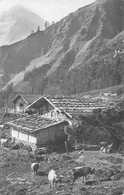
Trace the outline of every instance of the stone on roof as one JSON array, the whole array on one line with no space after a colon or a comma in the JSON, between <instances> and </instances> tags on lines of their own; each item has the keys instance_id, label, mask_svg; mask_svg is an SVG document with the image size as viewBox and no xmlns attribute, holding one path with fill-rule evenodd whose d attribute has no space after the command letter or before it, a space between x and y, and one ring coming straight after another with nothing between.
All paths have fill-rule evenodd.
<instances>
[{"instance_id":1,"label":"stone on roof","mask_svg":"<svg viewBox=\"0 0 124 195\"><path fill-rule=\"evenodd\" d=\"M61 121L56 119L50 118L43 116L39 115L41 116L34 114L36 115L32 115L25 117L20 118L13 121L8 122L8 124L16 128L16 129L20 128L19 129L29 132L33 132L32 133L37 131L40 130L44 129L48 127L63 123L65 124L69 124L68 123L67 121Z\"/></svg>"},{"instance_id":2,"label":"stone on roof","mask_svg":"<svg viewBox=\"0 0 124 195\"><path fill-rule=\"evenodd\" d=\"M86 97L79 98L72 96L66 96L56 97L52 97L48 96L50 97L43 97L40 99L35 101L30 105L26 108L30 108L37 105L43 104L44 101L48 101L52 106L58 109L62 112L64 112L70 116L74 116L82 114L91 114L94 109L102 108L100 109L104 110L109 107L110 108L115 106L116 102L114 101L110 101L100 98L84 98Z\"/></svg>"},{"instance_id":3,"label":"stone on roof","mask_svg":"<svg viewBox=\"0 0 124 195\"><path fill-rule=\"evenodd\" d=\"M99 98L97 99L86 98L82 98L78 99L80 98L70 97L62 97L50 98L50 97L48 98L51 103L60 110L65 112L68 113L73 116L85 113L92 113L92 110L95 109L100 108L104 110L105 109L108 107L110 107L114 106L115 103L113 102L109 102Z\"/></svg>"}]
</instances>

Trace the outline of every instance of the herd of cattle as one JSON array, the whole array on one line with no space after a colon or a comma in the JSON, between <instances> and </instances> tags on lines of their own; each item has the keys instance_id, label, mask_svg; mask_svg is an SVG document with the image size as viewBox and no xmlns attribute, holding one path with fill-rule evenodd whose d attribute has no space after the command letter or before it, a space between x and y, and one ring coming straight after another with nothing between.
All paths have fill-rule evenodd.
<instances>
[{"instance_id":1,"label":"herd of cattle","mask_svg":"<svg viewBox=\"0 0 124 195\"><path fill-rule=\"evenodd\" d=\"M5 148L15 149L16 150L22 149L27 150L30 155L31 155L32 149L29 145L25 145L21 142L20 141L16 141L15 138L7 137L9 138L1 138L0 143L1 143L1 147L3 150L3 152ZM95 169L93 167L83 166L81 167L74 167L72 171L71 170L73 178L72 182L74 185L75 180L80 177L82 177L86 180L88 175L91 174L91 175L95 173ZM61 185L61 180L63 176L61 175L57 175L56 171L52 169L52 170L49 171L48 175L48 179L50 188L54 188L56 183L60 183ZM51 152L51 148L47 147L43 147L38 150L35 151L35 155L38 156L40 153L42 157L42 158L45 157L44 159L49 160L50 158L48 159L46 154ZM38 158L35 158L35 160L32 164L31 162L31 170L36 176L38 173L39 165ZM111 149L112 145L113 144L108 144L110 145L105 145L100 148L101 151L107 153L109 153ZM83 153L83 150L82 151ZM44 156L43 155L44 153Z\"/></svg>"},{"instance_id":2,"label":"herd of cattle","mask_svg":"<svg viewBox=\"0 0 124 195\"><path fill-rule=\"evenodd\" d=\"M82 177L84 181L86 181L89 174L92 175L96 173L97 172L94 167L85 166L82 166L78 167L74 167L71 172L72 174L72 184L74 184L75 180L79 178L80 177ZM55 170L53 170L53 169L49 171L48 175L49 187L51 188L55 188L56 184L56 183L60 183L61 184L63 176L64 175L58 175ZM39 164L38 162L33 162L31 165L31 169L34 173L34 175L37 175L38 174ZM100 149L100 151L107 153L109 153L111 149L112 145L113 144L106 145L106 143L104 147L103 145ZM81 154L85 151L83 150L77 153ZM51 158L47 159L48 160ZM112 175L114 174L113 172Z\"/></svg>"},{"instance_id":3,"label":"herd of cattle","mask_svg":"<svg viewBox=\"0 0 124 195\"><path fill-rule=\"evenodd\" d=\"M1 146L3 149L4 150L5 148L18 149L25 149L29 152L33 151L32 150L31 147L23 144L24 143L18 142L13 138L9 137L10 138L6 139L1 138ZM78 177L83 177L85 179L87 178L88 174L93 174L95 173L95 169L90 167L75 167L75 169L74 167L72 171L73 173L73 184ZM52 170L49 171L48 175L48 179L50 188L54 188L56 183L60 183L61 185L61 180L63 176L62 175L58 176L56 173L56 171L52 169ZM39 166L39 162L37 161L32 163L31 164L31 170L34 174L35 175L39 174L38 173ZM36 150L35 154L42 154L42 155L50 151L44 147L38 150Z\"/></svg>"},{"instance_id":4,"label":"herd of cattle","mask_svg":"<svg viewBox=\"0 0 124 195\"><path fill-rule=\"evenodd\" d=\"M73 183L74 185L75 180L80 177L83 177L83 179L87 179L88 174L93 174L95 173L95 169L87 166L83 167L77 167L73 168L72 172L73 176L72 184ZM48 174L49 187L51 188L55 188L56 184L59 184L57 183L61 184L63 176L64 175L59 175L61 176L57 175L57 174L55 170L51 169ZM33 175L37 175L39 167L39 163L35 162L34 161L31 165L31 171L35 174Z\"/></svg>"}]
</instances>

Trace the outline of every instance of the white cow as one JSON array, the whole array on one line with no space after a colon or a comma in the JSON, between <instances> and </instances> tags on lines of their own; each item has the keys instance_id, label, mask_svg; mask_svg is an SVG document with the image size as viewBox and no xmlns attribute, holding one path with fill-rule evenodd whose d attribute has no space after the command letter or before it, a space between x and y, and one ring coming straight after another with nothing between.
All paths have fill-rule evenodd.
<instances>
[{"instance_id":1,"label":"white cow","mask_svg":"<svg viewBox=\"0 0 124 195\"><path fill-rule=\"evenodd\" d=\"M49 171L48 175L49 185L51 189L53 187L54 189L55 185L55 181L57 178L57 176L55 170L51 169L53 170Z\"/></svg>"},{"instance_id":2,"label":"white cow","mask_svg":"<svg viewBox=\"0 0 124 195\"><path fill-rule=\"evenodd\" d=\"M1 145L2 151L4 151L5 144L6 144L8 140L3 138L2 137L0 141Z\"/></svg>"},{"instance_id":3,"label":"white cow","mask_svg":"<svg viewBox=\"0 0 124 195\"><path fill-rule=\"evenodd\" d=\"M57 175L55 171L56 170L51 169L53 170L49 171L48 176L49 184L50 188L55 188L55 184L58 183L62 184L61 183L61 178L60 177L64 177L62 175L59 177Z\"/></svg>"}]
</instances>

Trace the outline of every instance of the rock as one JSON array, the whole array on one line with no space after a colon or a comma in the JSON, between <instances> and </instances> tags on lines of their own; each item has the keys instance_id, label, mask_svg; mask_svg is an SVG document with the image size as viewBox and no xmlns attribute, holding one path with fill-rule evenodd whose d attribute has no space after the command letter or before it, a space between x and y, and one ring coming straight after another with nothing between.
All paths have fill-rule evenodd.
<instances>
[{"instance_id":1,"label":"rock","mask_svg":"<svg viewBox=\"0 0 124 195\"><path fill-rule=\"evenodd\" d=\"M84 161L84 156L83 155L79 157L76 161L76 162L80 163Z\"/></svg>"},{"instance_id":2,"label":"rock","mask_svg":"<svg viewBox=\"0 0 124 195\"><path fill-rule=\"evenodd\" d=\"M81 187L80 190L80 194L83 195L88 195L89 194L87 188L85 187Z\"/></svg>"},{"instance_id":3,"label":"rock","mask_svg":"<svg viewBox=\"0 0 124 195\"><path fill-rule=\"evenodd\" d=\"M63 155L63 160L70 160L72 158L68 155Z\"/></svg>"},{"instance_id":4,"label":"rock","mask_svg":"<svg viewBox=\"0 0 124 195\"><path fill-rule=\"evenodd\" d=\"M27 188L26 190L26 188L22 188L22 189L17 190L15 194L16 195L26 195Z\"/></svg>"}]
</instances>

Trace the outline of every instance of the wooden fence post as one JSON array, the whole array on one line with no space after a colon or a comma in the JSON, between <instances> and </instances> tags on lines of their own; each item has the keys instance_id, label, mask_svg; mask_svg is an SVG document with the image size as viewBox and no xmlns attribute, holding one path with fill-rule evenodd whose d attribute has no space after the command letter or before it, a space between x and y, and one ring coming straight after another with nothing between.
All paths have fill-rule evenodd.
<instances>
[{"instance_id":1,"label":"wooden fence post","mask_svg":"<svg viewBox=\"0 0 124 195\"><path fill-rule=\"evenodd\" d=\"M65 141L65 145L66 153L69 154L68 149L67 141Z\"/></svg>"}]
</instances>

